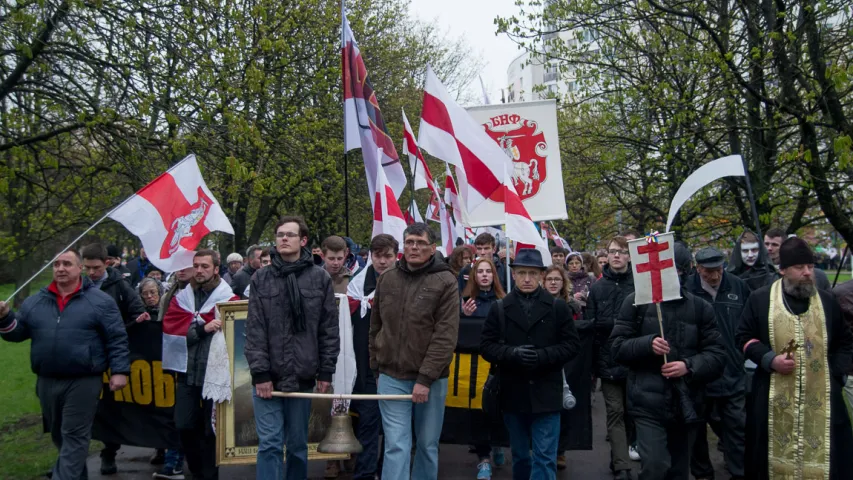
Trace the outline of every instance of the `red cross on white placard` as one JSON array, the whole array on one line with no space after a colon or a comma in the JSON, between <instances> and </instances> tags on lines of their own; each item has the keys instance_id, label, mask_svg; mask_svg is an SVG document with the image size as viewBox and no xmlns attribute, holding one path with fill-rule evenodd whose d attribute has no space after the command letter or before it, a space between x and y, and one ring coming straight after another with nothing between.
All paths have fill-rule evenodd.
<instances>
[{"instance_id":1,"label":"red cross on white placard","mask_svg":"<svg viewBox=\"0 0 853 480\"><path fill-rule=\"evenodd\" d=\"M637 250L639 254L648 254L648 262L635 265L638 273L649 272L651 276L652 298L653 303L659 303L663 301L662 271L669 268L674 268L674 263L673 259L660 260L659 254L665 251L669 248L669 242L646 243L648 244L638 246Z\"/></svg>"}]
</instances>

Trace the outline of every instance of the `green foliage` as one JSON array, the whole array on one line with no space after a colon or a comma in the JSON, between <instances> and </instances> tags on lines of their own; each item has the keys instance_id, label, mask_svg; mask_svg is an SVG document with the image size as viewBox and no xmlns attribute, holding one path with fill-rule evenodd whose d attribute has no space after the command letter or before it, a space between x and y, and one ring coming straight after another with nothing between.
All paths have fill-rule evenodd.
<instances>
[{"instance_id":1,"label":"green foliage","mask_svg":"<svg viewBox=\"0 0 853 480\"><path fill-rule=\"evenodd\" d=\"M0 6L0 182L0 259L12 264L20 280L108 210L189 153L194 152L208 184L234 226L236 236L214 235L207 242L223 251L243 250L250 243L271 242L271 224L282 212L304 214L315 240L344 231L344 172L340 40L340 2L328 0L155 2L140 0L106 0L96 3L49 0ZM400 110L405 107L412 119L418 115L425 64L429 62L453 92L474 79L478 63L463 42L445 38L435 25L412 19L407 3L394 0L361 0L348 5L348 15L392 137L401 138ZM372 227L360 152L348 155L351 231L358 241L366 242ZM130 239L116 224L106 223L95 230L93 238ZM11 74L16 65L24 72L19 78ZM49 33L46 44L37 40Z\"/></svg>"},{"instance_id":2,"label":"green foliage","mask_svg":"<svg viewBox=\"0 0 853 480\"><path fill-rule=\"evenodd\" d=\"M656 0L632 3L604 0L520 2L520 14L496 20L496 26L533 54L531 62L550 62L565 80L573 80L578 89L562 98L560 121L561 146L571 218L565 228L577 242L589 247L620 228L662 229L672 197L687 176L708 161L738 152L746 159L762 227L780 225L793 232L806 226L828 222L850 241L853 237L849 199L849 189L853 176L850 166L851 130L847 116L850 94L848 70L852 29L845 2L829 1L815 9L814 2L779 1L766 8L754 0L663 2ZM754 219L747 200L745 181L730 177L703 189L682 208L672 227L680 237L705 241L731 237L740 225L753 228Z\"/></svg>"}]
</instances>

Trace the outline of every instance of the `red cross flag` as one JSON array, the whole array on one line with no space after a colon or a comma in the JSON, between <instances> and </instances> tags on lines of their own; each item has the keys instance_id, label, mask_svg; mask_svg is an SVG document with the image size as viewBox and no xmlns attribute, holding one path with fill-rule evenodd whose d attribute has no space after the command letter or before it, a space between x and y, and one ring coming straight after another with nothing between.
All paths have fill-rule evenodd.
<instances>
[{"instance_id":1,"label":"red cross flag","mask_svg":"<svg viewBox=\"0 0 853 480\"><path fill-rule=\"evenodd\" d=\"M230 222L206 185L199 169L194 155L189 155L175 166L144 187L107 215L121 224L140 239L150 261L162 271L171 272L192 266L195 249L205 235L213 231L222 231L233 235L234 231Z\"/></svg>"},{"instance_id":2,"label":"red cross flag","mask_svg":"<svg viewBox=\"0 0 853 480\"><path fill-rule=\"evenodd\" d=\"M635 305L658 303L681 298L680 293L680 285L674 261L674 238L673 233L655 234L629 242L629 248L633 274L635 291Z\"/></svg>"}]
</instances>

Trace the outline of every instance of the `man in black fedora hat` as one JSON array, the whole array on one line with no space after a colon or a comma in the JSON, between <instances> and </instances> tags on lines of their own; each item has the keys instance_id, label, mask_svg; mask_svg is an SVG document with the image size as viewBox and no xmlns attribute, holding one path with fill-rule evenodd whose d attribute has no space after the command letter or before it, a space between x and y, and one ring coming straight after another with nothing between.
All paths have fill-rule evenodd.
<instances>
[{"instance_id":1,"label":"man in black fedora hat","mask_svg":"<svg viewBox=\"0 0 853 480\"><path fill-rule=\"evenodd\" d=\"M563 395L562 367L573 358L580 346L569 306L541 287L540 280L545 269L540 252L533 249L521 249L510 266L515 283L515 289L490 309L483 328L480 349L484 358L495 366L500 380L500 402L505 424L509 432L513 463L513 478L554 478L557 470L556 463Z\"/></svg>"}]
</instances>

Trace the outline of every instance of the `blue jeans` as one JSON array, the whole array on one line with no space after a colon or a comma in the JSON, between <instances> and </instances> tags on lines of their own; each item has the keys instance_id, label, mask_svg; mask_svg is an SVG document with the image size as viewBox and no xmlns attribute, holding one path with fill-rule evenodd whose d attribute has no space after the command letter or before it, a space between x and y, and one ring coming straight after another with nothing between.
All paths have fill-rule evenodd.
<instances>
[{"instance_id":1,"label":"blue jeans","mask_svg":"<svg viewBox=\"0 0 853 480\"><path fill-rule=\"evenodd\" d=\"M254 415L259 441L257 457L256 475L257 479L284 480L304 480L307 476L307 447L308 427L311 405L311 399L281 398L262 399L253 395ZM282 446L286 446L286 464Z\"/></svg>"},{"instance_id":2,"label":"blue jeans","mask_svg":"<svg viewBox=\"0 0 853 480\"><path fill-rule=\"evenodd\" d=\"M556 479L557 466L556 461L560 427L560 412L539 414L505 413L504 418L509 435L512 455L513 480L552 480ZM532 459L530 452L532 446Z\"/></svg>"},{"instance_id":3,"label":"blue jeans","mask_svg":"<svg viewBox=\"0 0 853 480\"><path fill-rule=\"evenodd\" d=\"M385 451L381 478L389 479L436 480L438 472L438 447L444 416L445 402L448 386L448 378L443 378L432 383L427 402L420 404L404 401L380 400L379 404L385 438ZM382 374L379 379L378 394L411 394L416 382L412 380L401 380ZM412 439L412 417L414 411L414 433L418 442L413 466L409 477Z\"/></svg>"},{"instance_id":4,"label":"blue jeans","mask_svg":"<svg viewBox=\"0 0 853 480\"><path fill-rule=\"evenodd\" d=\"M180 467L181 470L183 470L184 456L183 451L179 449L167 449L165 453L164 460L164 466L166 467L175 468Z\"/></svg>"}]
</instances>

